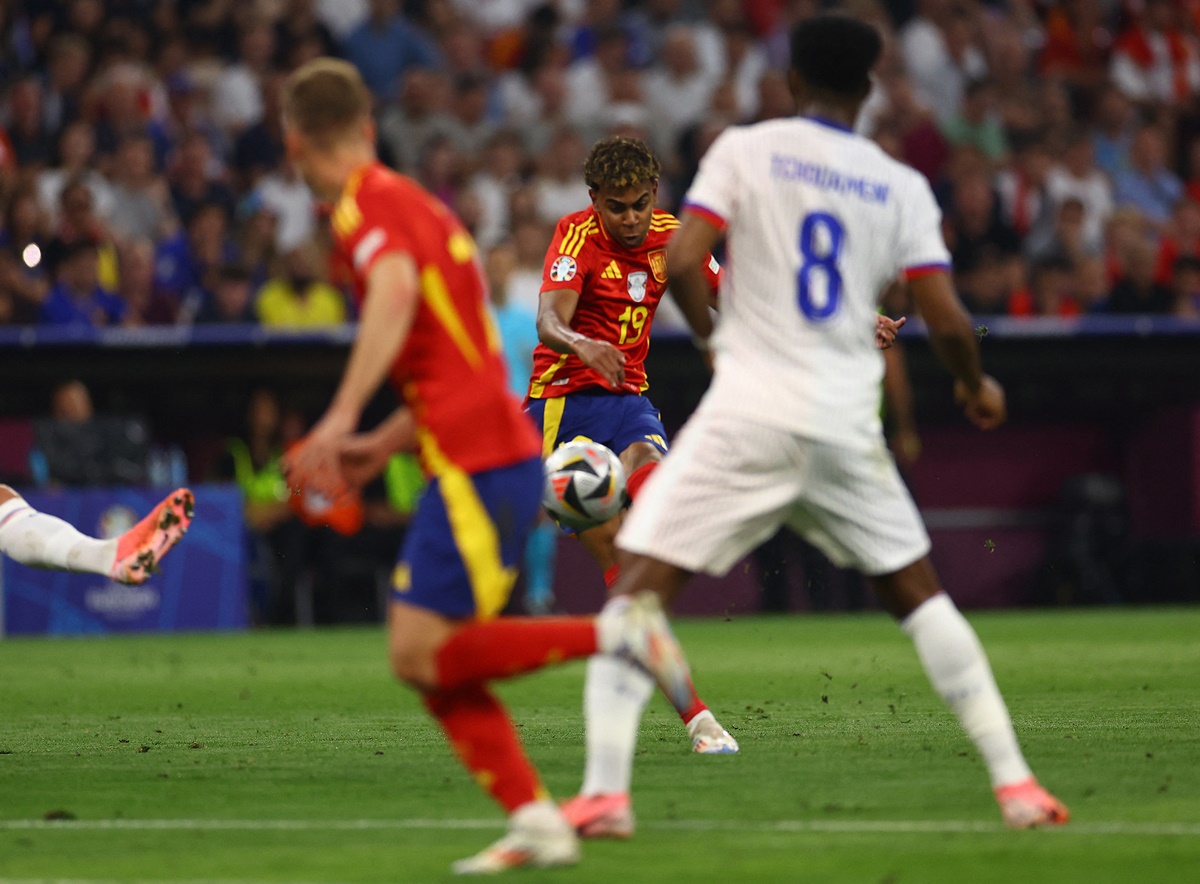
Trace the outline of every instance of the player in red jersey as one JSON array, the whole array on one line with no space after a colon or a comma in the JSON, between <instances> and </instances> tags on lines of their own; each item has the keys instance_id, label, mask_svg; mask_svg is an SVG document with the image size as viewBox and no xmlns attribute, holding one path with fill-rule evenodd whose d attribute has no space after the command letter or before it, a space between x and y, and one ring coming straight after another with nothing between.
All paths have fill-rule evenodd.
<instances>
[{"instance_id":1,"label":"player in red jersey","mask_svg":"<svg viewBox=\"0 0 1200 884\"><path fill-rule=\"evenodd\" d=\"M361 302L360 324L344 375L330 407L286 464L291 485L335 496L375 475L393 451L415 447L431 480L417 507L395 574L388 618L390 663L396 676L416 689L464 764L509 814L509 833L480 854L455 864L457 873L488 873L522 865L553 866L577 862L579 850L574 830L547 795L520 744L507 713L487 687L490 681L596 653L619 654L652 670L676 697L686 690L686 665L658 607L645 597L610 618L496 618L511 590L527 531L536 517L542 486L539 440L515 398L509 394L498 339L488 317L486 292L473 240L451 212L414 182L378 164L369 95L355 67L339 60L319 59L297 69L287 84L284 106L285 146L317 197L334 202L331 219L336 249L352 269ZM387 376L406 404L372 432L355 434L362 409Z\"/></svg>"},{"instance_id":2,"label":"player in red jersey","mask_svg":"<svg viewBox=\"0 0 1200 884\"><path fill-rule=\"evenodd\" d=\"M617 451L626 470L628 495L633 499L667 449L666 434L656 408L643 394L648 387L644 365L655 310L665 291L665 245L680 222L655 206L661 165L648 147L639 140L616 136L596 143L583 167L593 206L560 219L546 257L538 316L539 345L536 349L526 408L541 426L543 457L565 442L583 436ZM595 656L589 661L585 701L588 753L582 793L564 806L567 816L584 836L628 837L633 832L628 796L636 727L610 714L602 722L593 713L598 705L597 684L614 684L623 696L644 697L653 687L644 674L610 658ZM688 702L678 708L697 753L737 753L738 745L691 689ZM609 586L617 577L614 537L623 517L619 516L602 525L578 532L579 539L602 568ZM711 259L707 270L712 288L716 288L719 266ZM611 708L611 696L602 701Z\"/></svg>"}]
</instances>

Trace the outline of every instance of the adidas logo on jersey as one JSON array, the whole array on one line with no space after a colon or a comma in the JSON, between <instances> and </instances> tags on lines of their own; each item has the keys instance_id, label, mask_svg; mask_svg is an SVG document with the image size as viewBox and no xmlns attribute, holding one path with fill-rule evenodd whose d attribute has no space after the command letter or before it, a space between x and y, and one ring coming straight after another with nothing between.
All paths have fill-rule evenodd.
<instances>
[{"instance_id":1,"label":"adidas logo on jersey","mask_svg":"<svg viewBox=\"0 0 1200 884\"><path fill-rule=\"evenodd\" d=\"M600 276L605 279L620 279L624 277L616 261L612 259Z\"/></svg>"}]
</instances>

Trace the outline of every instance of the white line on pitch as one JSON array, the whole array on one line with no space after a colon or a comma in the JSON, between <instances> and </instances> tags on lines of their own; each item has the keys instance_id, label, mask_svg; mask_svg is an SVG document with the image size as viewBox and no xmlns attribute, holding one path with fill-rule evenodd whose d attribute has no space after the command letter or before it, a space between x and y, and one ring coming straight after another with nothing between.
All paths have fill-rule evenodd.
<instances>
[{"instance_id":1,"label":"white line on pitch","mask_svg":"<svg viewBox=\"0 0 1200 884\"><path fill-rule=\"evenodd\" d=\"M354 831L359 830L489 830L503 828L503 821L491 819L414 819L309 820L231 819L0 820L0 830L78 831L122 830ZM879 821L788 820L756 821L683 819L640 822L642 829L673 831L714 831L800 833L848 833L853 834L892 833L994 833L1006 831L999 822L945 820ZM1162 822L1095 821L1073 823L1064 827L1054 827L1048 831L1079 835L1200 836L1200 823Z\"/></svg>"},{"instance_id":2,"label":"white line on pitch","mask_svg":"<svg viewBox=\"0 0 1200 884\"><path fill-rule=\"evenodd\" d=\"M152 879L73 879L51 878L0 878L0 884L279 884L273 881L214 879L186 880L171 879L159 881ZM293 882L293 884L303 884L303 882Z\"/></svg>"}]
</instances>

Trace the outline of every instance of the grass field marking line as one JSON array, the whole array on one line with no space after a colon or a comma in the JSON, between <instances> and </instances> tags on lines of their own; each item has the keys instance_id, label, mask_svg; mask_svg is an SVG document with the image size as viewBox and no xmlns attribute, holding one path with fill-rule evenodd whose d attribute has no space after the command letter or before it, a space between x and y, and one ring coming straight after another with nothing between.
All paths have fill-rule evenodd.
<instances>
[{"instance_id":1,"label":"grass field marking line","mask_svg":"<svg viewBox=\"0 0 1200 884\"><path fill-rule=\"evenodd\" d=\"M278 881L254 880L206 879L185 880L173 879L102 879L28 878L0 878L0 884L278 884ZM304 882L294 882L294 884L304 884Z\"/></svg>"},{"instance_id":2,"label":"grass field marking line","mask_svg":"<svg viewBox=\"0 0 1200 884\"><path fill-rule=\"evenodd\" d=\"M332 831L406 830L494 830L503 828L504 821L496 819L413 819L310 820L228 819L0 820L0 831L37 830L41 831L150 830ZM642 828L665 831L726 832L735 831L772 833L919 834L998 833L1006 831L1000 822L956 820L844 820L777 820L755 821L682 819L676 820L642 821ZM1097 821L1076 823L1046 830L1061 834L1200 837L1200 823L1162 822Z\"/></svg>"},{"instance_id":3,"label":"grass field marking line","mask_svg":"<svg viewBox=\"0 0 1200 884\"><path fill-rule=\"evenodd\" d=\"M121 819L99 820L0 820L0 830L133 830L137 831L154 830L170 831L191 830L290 831L339 831L417 829L444 830L460 830L501 829L505 827L505 820L463 819L417 819L306 820L238 819Z\"/></svg>"},{"instance_id":4,"label":"grass field marking line","mask_svg":"<svg viewBox=\"0 0 1200 884\"><path fill-rule=\"evenodd\" d=\"M645 828L684 831L732 831L792 833L909 834L999 833L1008 831L1001 822L940 820L897 821L893 820L870 821L796 820L761 821L677 820L661 820L638 823ZM1115 822L1077 822L1061 827L1049 827L1045 831L1066 834L1093 835L1173 836L1200 837L1200 823L1144 823L1119 821Z\"/></svg>"}]
</instances>

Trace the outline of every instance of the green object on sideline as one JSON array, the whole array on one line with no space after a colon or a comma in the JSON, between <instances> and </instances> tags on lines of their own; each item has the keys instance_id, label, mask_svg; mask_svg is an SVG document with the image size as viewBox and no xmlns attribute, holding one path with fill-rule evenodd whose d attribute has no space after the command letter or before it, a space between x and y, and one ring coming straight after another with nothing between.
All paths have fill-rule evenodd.
<instances>
[{"instance_id":1,"label":"green object on sideline","mask_svg":"<svg viewBox=\"0 0 1200 884\"><path fill-rule=\"evenodd\" d=\"M410 454L397 454L390 457L384 472L384 480L388 502L395 511L402 513L410 513L415 510L418 499L426 484L426 480L417 458Z\"/></svg>"}]
</instances>

